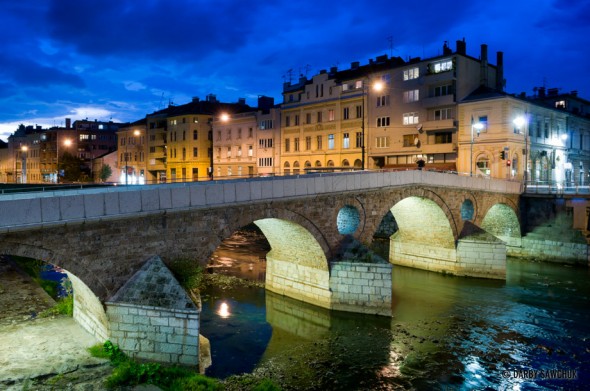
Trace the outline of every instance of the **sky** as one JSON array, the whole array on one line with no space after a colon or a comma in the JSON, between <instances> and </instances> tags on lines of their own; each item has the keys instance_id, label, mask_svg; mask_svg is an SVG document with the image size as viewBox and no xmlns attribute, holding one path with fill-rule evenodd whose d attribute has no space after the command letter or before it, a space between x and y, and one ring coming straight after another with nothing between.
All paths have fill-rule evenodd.
<instances>
[{"instance_id":1,"label":"sky","mask_svg":"<svg viewBox=\"0 0 590 391\"><path fill-rule=\"evenodd\" d=\"M267 0L1 0L0 5L0 139L5 140L20 125L64 126L65 118L123 122L132 122L168 105L188 103L192 97L204 98L212 92L223 102L235 102L244 97L249 105L256 106L258 95L272 96L280 104L283 81L298 80L299 75L312 76L333 66L346 70L354 60L366 65L370 58L385 54L404 58L440 56L445 40L455 51L455 41L466 38L468 56L479 57L481 43L488 44L490 63L495 64L496 51L504 51L506 92L533 94L533 87L560 88L561 92L578 91L580 96L590 100L590 0L455 0L443 2L375 0L371 1Z\"/></svg>"}]
</instances>

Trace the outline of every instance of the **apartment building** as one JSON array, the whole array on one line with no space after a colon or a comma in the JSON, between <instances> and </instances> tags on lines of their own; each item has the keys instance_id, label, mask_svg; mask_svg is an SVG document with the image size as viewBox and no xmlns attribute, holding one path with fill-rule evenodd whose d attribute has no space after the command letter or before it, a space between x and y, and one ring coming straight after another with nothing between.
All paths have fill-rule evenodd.
<instances>
[{"instance_id":1,"label":"apartment building","mask_svg":"<svg viewBox=\"0 0 590 391\"><path fill-rule=\"evenodd\" d=\"M475 91L459 103L459 119L460 125L458 170L479 176L542 183L555 182L563 185L580 184L588 184L588 172L590 161L590 118L566 110L533 97L511 95L483 87Z\"/></svg>"},{"instance_id":2,"label":"apartment building","mask_svg":"<svg viewBox=\"0 0 590 391\"><path fill-rule=\"evenodd\" d=\"M274 99L260 95L258 99L258 106L257 110L233 114L223 113L214 119L212 123L213 130L214 160L214 177L220 179L224 178L228 179L232 178L275 175L279 168L280 110L274 106Z\"/></svg>"},{"instance_id":3,"label":"apartment building","mask_svg":"<svg viewBox=\"0 0 590 391\"><path fill-rule=\"evenodd\" d=\"M147 141L146 124L145 118L121 127L117 132L117 173L116 177L119 183L127 185L132 184L146 184Z\"/></svg>"},{"instance_id":4,"label":"apartment building","mask_svg":"<svg viewBox=\"0 0 590 391\"><path fill-rule=\"evenodd\" d=\"M414 167L421 159L429 168L456 169L458 138L457 103L480 86L503 90L503 54L497 53L497 66L489 64L487 45L482 45L479 58L468 56L464 40L458 41L455 52L445 42L441 55L427 59L414 58L406 61L398 57L380 56L363 66L354 61L349 69L340 71L335 67L321 71L310 79L302 76L297 83L286 82L283 87L281 168L285 174L308 171L377 168L401 168Z\"/></svg>"},{"instance_id":5,"label":"apartment building","mask_svg":"<svg viewBox=\"0 0 590 391\"><path fill-rule=\"evenodd\" d=\"M210 179L213 174L213 119L224 113L231 115L253 110L242 99L237 103L223 103L218 101L215 95L211 94L204 101L197 98L186 104L169 107L146 116L147 150L147 183L163 182L192 181Z\"/></svg>"}]
</instances>

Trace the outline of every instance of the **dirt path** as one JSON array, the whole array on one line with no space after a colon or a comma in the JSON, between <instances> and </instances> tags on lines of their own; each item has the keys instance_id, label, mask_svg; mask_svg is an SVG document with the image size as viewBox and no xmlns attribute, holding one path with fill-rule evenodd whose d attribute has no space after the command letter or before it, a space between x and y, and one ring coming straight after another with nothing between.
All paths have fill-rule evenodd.
<instances>
[{"instance_id":1,"label":"dirt path","mask_svg":"<svg viewBox=\"0 0 590 391\"><path fill-rule=\"evenodd\" d=\"M2 256L0 260L0 390L103 390L102 382L112 371L110 365L104 360L91 357L86 348L96 344L97 340L80 327L71 317L37 318L37 314L53 305L54 301L28 276L15 268L14 264Z\"/></svg>"}]
</instances>

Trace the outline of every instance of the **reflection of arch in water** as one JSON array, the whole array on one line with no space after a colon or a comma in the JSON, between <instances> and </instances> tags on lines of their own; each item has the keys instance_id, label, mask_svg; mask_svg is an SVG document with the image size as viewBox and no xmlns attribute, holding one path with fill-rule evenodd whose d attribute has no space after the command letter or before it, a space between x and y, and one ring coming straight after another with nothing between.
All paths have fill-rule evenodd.
<instances>
[{"instance_id":1,"label":"reflection of arch in water","mask_svg":"<svg viewBox=\"0 0 590 391\"><path fill-rule=\"evenodd\" d=\"M260 229L267 239L271 247L271 251L267 255L266 289L274 292L329 308L331 304L330 279L328 262L323 249L311 233L302 226L291 221L275 218L265 218L254 222Z\"/></svg>"}]
</instances>

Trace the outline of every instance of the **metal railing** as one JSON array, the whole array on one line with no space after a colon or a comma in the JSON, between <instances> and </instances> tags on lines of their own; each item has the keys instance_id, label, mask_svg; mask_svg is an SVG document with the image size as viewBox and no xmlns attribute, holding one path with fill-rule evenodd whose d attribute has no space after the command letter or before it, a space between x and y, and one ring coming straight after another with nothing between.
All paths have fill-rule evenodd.
<instances>
[{"instance_id":1,"label":"metal railing","mask_svg":"<svg viewBox=\"0 0 590 391\"><path fill-rule=\"evenodd\" d=\"M563 194L574 195L578 194L582 195L586 195L590 194L590 188L589 184L580 184L573 182L559 181L527 181L525 188L525 193L530 194Z\"/></svg>"}]
</instances>

